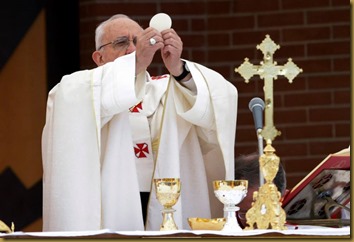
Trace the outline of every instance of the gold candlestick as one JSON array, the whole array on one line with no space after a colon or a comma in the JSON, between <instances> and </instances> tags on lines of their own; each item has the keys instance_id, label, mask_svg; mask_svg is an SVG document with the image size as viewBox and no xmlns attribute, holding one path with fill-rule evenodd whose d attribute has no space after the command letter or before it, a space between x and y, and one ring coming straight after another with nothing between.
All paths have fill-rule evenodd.
<instances>
[{"instance_id":1,"label":"gold candlestick","mask_svg":"<svg viewBox=\"0 0 354 242\"><path fill-rule=\"evenodd\" d=\"M266 146L264 150L264 154L260 156L259 160L262 173L266 181L266 183L260 187L258 192L254 192L252 207L247 211L246 216L248 227L245 229L278 229L282 230L286 229L285 224L286 217L280 201L281 195L274 183L273 180L279 168L280 158L275 154L275 150L271 144L275 137L281 134L274 126L273 117L273 81L279 75L284 75L291 84L293 80L302 70L293 63L290 57L287 63L282 66L277 65L277 62L273 61L273 53L281 47L276 44L270 38L268 34L266 37L259 46L258 44L257 49L261 50L264 56L263 61L258 65L254 65L250 63L248 58L237 68L235 68L235 72L237 72L245 79L246 84L253 75L259 75L265 82L264 88L265 102L265 125L260 133L266 142Z\"/></svg>"}]
</instances>

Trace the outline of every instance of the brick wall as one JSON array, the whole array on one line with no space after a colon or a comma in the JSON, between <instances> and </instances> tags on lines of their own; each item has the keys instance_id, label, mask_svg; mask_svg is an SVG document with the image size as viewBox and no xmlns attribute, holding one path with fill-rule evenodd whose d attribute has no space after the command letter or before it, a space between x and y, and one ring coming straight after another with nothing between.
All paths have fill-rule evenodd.
<instances>
[{"instance_id":1,"label":"brick wall","mask_svg":"<svg viewBox=\"0 0 354 242\"><path fill-rule=\"evenodd\" d=\"M189 59L216 70L237 87L239 94L239 102L235 154L238 155L253 152L257 149L257 142L252 115L248 108L249 101L256 96L263 98L263 82L254 76L248 85L233 69L240 65L247 56L252 64L259 64L263 57L256 47L267 34L282 47L275 52L274 59L280 65L285 64L289 56L303 71L290 85L285 78L279 77L274 84L274 98L275 102L274 123L283 134L274 140L273 145L286 170L289 189L296 184L326 156L349 146L350 140L350 5L348 0L200 0L189 1L183 0L146 1L140 0L100 0L80 0L80 32L81 68L89 68L94 66L91 56L94 46L94 29L99 22L116 13L124 13L139 21L143 27L147 27L151 17L158 12L166 12L172 17L173 27L182 37L184 44L183 58ZM154 74L165 73L158 56L149 70Z\"/></svg>"}]
</instances>

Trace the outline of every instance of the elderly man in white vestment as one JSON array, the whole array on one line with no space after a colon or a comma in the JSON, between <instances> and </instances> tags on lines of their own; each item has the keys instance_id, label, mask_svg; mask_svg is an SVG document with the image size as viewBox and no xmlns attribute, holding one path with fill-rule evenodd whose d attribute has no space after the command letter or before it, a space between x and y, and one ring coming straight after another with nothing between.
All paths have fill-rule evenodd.
<instances>
[{"instance_id":1,"label":"elderly man in white vestment","mask_svg":"<svg viewBox=\"0 0 354 242\"><path fill-rule=\"evenodd\" d=\"M46 123L42 135L43 177L43 231L66 231L110 229L114 231L141 230L159 230L162 220L161 212L162 206L158 203L152 183L153 178L181 178L181 195L175 207L174 218L179 229L189 229L187 217L203 217L207 218L223 216L221 203L216 200L213 192L212 181L218 179L234 179L234 145L236 128L237 96L236 88L216 72L196 63L181 59L183 47L182 41L173 28L160 32L151 27L144 29L126 15L115 15L96 28L96 49L91 56L98 67L91 70L82 70L66 76L48 94ZM150 75L146 70L151 63L155 53L159 53L169 74L156 77ZM148 203L142 206L140 194L145 193L149 194ZM146 206L146 221L144 221L142 209Z\"/></svg>"}]
</instances>

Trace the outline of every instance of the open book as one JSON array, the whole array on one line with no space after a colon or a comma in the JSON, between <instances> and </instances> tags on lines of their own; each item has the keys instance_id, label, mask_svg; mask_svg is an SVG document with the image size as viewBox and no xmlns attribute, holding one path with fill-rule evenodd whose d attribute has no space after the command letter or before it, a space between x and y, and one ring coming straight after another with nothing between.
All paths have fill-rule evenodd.
<instances>
[{"instance_id":1,"label":"open book","mask_svg":"<svg viewBox=\"0 0 354 242\"><path fill-rule=\"evenodd\" d=\"M302 180L284 197L282 205L287 215L287 219L312 219L333 218L337 218L342 206L345 206L350 200L350 147L334 154L330 154Z\"/></svg>"}]
</instances>

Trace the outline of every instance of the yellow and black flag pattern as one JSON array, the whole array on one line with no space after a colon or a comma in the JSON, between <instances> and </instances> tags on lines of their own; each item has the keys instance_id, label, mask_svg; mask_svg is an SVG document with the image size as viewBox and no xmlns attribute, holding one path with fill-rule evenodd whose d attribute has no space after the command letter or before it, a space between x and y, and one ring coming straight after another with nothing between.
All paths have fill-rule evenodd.
<instances>
[{"instance_id":1,"label":"yellow and black flag pattern","mask_svg":"<svg viewBox=\"0 0 354 242\"><path fill-rule=\"evenodd\" d=\"M37 0L17 0L3 2L0 11L0 127L0 219L8 225L14 222L16 231L42 231L42 178L41 135L45 120L46 100L49 89L59 81L61 76L79 67L78 61L71 68L64 67L68 64L59 56L55 56L50 53L61 52L61 48L67 48L65 41L58 42L49 40L49 38L59 39L55 35L65 36L77 50L71 52L71 59L78 60L78 48L75 44L76 38L69 32L60 33L60 29L71 29L63 27L59 28L54 24L61 24L66 21L53 21L55 13L61 14L62 19L71 19L62 10L53 8L53 1ZM63 9L64 4L77 4L78 1L58 1ZM78 30L73 34L78 36ZM61 65L57 62L66 63ZM76 26L75 22L70 24ZM48 29L54 30L50 33Z\"/></svg>"}]
</instances>

